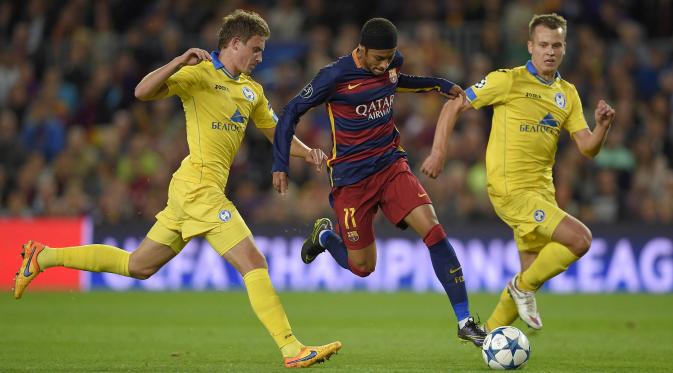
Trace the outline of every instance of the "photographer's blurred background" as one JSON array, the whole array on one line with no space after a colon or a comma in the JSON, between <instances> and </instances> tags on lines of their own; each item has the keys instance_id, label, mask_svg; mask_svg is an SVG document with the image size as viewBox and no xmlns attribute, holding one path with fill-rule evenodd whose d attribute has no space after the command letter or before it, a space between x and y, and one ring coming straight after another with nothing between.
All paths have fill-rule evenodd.
<instances>
[{"instance_id":1,"label":"photographer's blurred background","mask_svg":"<svg viewBox=\"0 0 673 373\"><path fill-rule=\"evenodd\" d=\"M593 162L582 157L564 133L555 167L555 181L559 205L588 224L627 222L673 224L673 1L451 1L447 0L377 1L280 0L276 1L117 0L101 1L67 0L0 1L0 217L60 217L91 216L96 224L154 221L154 215L165 206L170 176L187 152L182 108L178 98L143 103L133 97L134 87L144 75L194 46L210 50L216 48L218 24L223 16L239 7L256 11L268 21L272 31L264 56L264 63L253 72L278 113L321 67L356 48L360 25L371 16L384 16L396 23L401 33L399 47L405 57L403 73L442 76L466 87L482 79L491 70L523 65L529 57L526 48L528 22L534 13L558 12L569 20L566 58L560 69L563 77L577 86L583 101L585 118L592 127L595 103L603 97L617 109L617 120L600 155ZM271 147L258 130L250 128L232 171L227 192L251 225L292 222L308 223L318 216L332 216L327 200L329 185L324 172L319 175L299 161L292 161L290 198L278 198L271 188ZM448 232L453 223L492 222L500 225L485 193L484 153L490 127L490 111L472 111L461 119L450 145L450 157L443 174L436 181L421 177ZM417 170L432 144L436 119L444 99L434 94L396 94L395 118L412 166ZM300 139L329 153L332 147L328 120L323 108L317 108L304 117L297 128Z\"/></svg>"}]
</instances>

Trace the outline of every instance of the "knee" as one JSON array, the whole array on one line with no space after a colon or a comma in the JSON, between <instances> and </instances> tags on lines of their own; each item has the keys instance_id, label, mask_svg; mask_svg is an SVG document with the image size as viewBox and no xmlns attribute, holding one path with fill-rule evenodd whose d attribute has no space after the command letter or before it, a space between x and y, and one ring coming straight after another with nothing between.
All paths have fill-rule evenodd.
<instances>
[{"instance_id":1,"label":"knee","mask_svg":"<svg viewBox=\"0 0 673 373\"><path fill-rule=\"evenodd\" d=\"M587 228L585 228L579 232L574 239L570 248L576 256L580 257L586 254L589 250L593 239L591 231Z\"/></svg>"},{"instance_id":2,"label":"knee","mask_svg":"<svg viewBox=\"0 0 673 373\"><path fill-rule=\"evenodd\" d=\"M130 277L141 280L145 280L149 278L156 273L158 269L139 265L131 261L129 263L129 273Z\"/></svg>"},{"instance_id":3,"label":"knee","mask_svg":"<svg viewBox=\"0 0 673 373\"><path fill-rule=\"evenodd\" d=\"M373 274L374 269L368 270L370 269L361 269L351 268L352 273L353 273L358 276L363 278L368 277L372 272Z\"/></svg>"},{"instance_id":4,"label":"knee","mask_svg":"<svg viewBox=\"0 0 673 373\"><path fill-rule=\"evenodd\" d=\"M351 270L351 272L355 274L360 277L366 277L373 273L375 269L375 264L365 263L357 263L349 262L349 266Z\"/></svg>"}]
</instances>

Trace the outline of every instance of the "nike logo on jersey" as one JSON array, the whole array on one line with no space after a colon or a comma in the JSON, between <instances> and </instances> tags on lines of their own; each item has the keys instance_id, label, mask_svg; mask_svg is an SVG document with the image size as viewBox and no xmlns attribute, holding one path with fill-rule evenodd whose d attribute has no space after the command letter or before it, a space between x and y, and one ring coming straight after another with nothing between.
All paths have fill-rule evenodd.
<instances>
[{"instance_id":1,"label":"nike logo on jersey","mask_svg":"<svg viewBox=\"0 0 673 373\"><path fill-rule=\"evenodd\" d=\"M351 90L356 88L362 84L364 83L359 83L357 84L353 84L355 85L348 84L348 89Z\"/></svg>"},{"instance_id":2,"label":"nike logo on jersey","mask_svg":"<svg viewBox=\"0 0 673 373\"><path fill-rule=\"evenodd\" d=\"M420 198L426 197L427 195L427 193L420 194L420 192L417 196Z\"/></svg>"},{"instance_id":3,"label":"nike logo on jersey","mask_svg":"<svg viewBox=\"0 0 673 373\"><path fill-rule=\"evenodd\" d=\"M449 269L449 273L452 274L456 273L457 272L461 269L461 266L457 267L459 268L451 269Z\"/></svg>"}]
</instances>

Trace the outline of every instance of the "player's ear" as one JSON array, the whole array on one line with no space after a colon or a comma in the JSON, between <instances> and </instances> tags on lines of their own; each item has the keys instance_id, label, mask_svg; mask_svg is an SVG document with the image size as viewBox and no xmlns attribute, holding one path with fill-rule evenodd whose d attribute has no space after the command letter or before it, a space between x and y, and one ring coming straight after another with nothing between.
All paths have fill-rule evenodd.
<instances>
[{"instance_id":1,"label":"player's ear","mask_svg":"<svg viewBox=\"0 0 673 373\"><path fill-rule=\"evenodd\" d=\"M531 54L532 56L533 42L532 40L528 40L527 44L527 48L530 55Z\"/></svg>"},{"instance_id":2,"label":"player's ear","mask_svg":"<svg viewBox=\"0 0 673 373\"><path fill-rule=\"evenodd\" d=\"M237 51L240 45L241 41L242 40L238 37L234 37L230 40L229 44L229 48L230 47L235 51Z\"/></svg>"}]
</instances>

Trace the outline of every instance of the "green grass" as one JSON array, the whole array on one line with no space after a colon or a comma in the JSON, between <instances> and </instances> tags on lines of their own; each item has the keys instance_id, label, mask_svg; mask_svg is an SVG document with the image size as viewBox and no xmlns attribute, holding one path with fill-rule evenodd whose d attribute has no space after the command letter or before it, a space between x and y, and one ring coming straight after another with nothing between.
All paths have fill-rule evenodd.
<instances>
[{"instance_id":1,"label":"green grass","mask_svg":"<svg viewBox=\"0 0 673 373\"><path fill-rule=\"evenodd\" d=\"M279 352L250 309L244 292L116 293L28 293L21 301L13 301L8 294L0 298L0 372L106 372L259 372L282 371ZM445 297L439 294L283 293L281 296L296 334L307 344L322 343L338 339L344 343L342 351L328 362L314 368L321 371L364 372L411 372L415 371L488 372L478 349L456 341L454 320ZM517 325L530 336L533 356L523 372L671 372L673 345L673 297L669 295L561 295L541 294L538 299L545 324L544 330L536 334L530 333L517 321ZM487 317L498 296L493 294L473 294L471 307L480 311L483 318Z\"/></svg>"}]
</instances>

